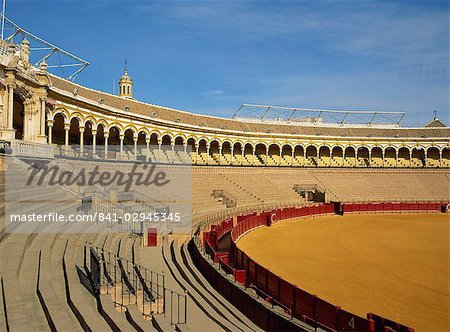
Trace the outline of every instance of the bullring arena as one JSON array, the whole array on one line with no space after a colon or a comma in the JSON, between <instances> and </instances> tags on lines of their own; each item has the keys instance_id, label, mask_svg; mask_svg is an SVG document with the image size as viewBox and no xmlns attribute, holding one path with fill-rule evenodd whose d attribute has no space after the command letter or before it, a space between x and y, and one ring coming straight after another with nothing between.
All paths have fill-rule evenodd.
<instances>
[{"instance_id":1,"label":"bullring arena","mask_svg":"<svg viewBox=\"0 0 450 332\"><path fill-rule=\"evenodd\" d=\"M426 214L358 214L354 215L322 217L296 220L278 224L274 227L255 230L239 240L238 246L257 262L268 268L274 273L312 293L316 294L353 312L363 315L371 310L403 322L420 330L444 331L449 329L448 315L449 307L449 282L448 217L444 215Z\"/></svg>"},{"instance_id":2,"label":"bullring arena","mask_svg":"<svg viewBox=\"0 0 450 332\"><path fill-rule=\"evenodd\" d=\"M67 77L56 76L44 58L34 64L30 59L38 41L61 57L69 54L6 20L6 24L18 31L0 42L0 149L1 153L0 286L0 331L396 331L443 331L449 329L448 244L450 188L450 129L436 117L423 127L402 127L400 121L376 122L380 114L368 112L370 122L349 122L352 111L311 110L246 104L231 118L208 116L142 102L133 98L133 81L126 68L120 80L118 96L74 83L79 70ZM262 110L264 114L274 109L292 113L289 119L244 116L243 108ZM27 220L35 214L75 219ZM324 121L327 114L343 117L339 122ZM87 175L100 174L103 180L86 181ZM155 190L144 178L160 182ZM77 57L82 71L89 63ZM128 177L128 182L112 181L120 177Z\"/></svg>"}]
</instances>

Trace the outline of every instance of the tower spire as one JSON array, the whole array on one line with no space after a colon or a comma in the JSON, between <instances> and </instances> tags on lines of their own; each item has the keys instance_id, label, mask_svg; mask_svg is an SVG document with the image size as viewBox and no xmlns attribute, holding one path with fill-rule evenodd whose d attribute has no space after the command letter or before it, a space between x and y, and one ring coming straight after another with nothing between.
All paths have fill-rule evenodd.
<instances>
[{"instance_id":1,"label":"tower spire","mask_svg":"<svg viewBox=\"0 0 450 332\"><path fill-rule=\"evenodd\" d=\"M119 91L118 95L122 97L131 99L133 98L132 94L133 82L127 71L127 60L125 57L124 66L124 72L122 76L119 80Z\"/></svg>"}]
</instances>

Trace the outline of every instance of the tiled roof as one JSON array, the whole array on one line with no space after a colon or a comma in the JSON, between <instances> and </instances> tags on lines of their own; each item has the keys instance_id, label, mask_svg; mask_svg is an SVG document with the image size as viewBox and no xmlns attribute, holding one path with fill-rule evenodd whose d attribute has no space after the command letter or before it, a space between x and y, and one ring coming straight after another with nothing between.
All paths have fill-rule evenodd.
<instances>
[{"instance_id":1,"label":"tiled roof","mask_svg":"<svg viewBox=\"0 0 450 332\"><path fill-rule=\"evenodd\" d=\"M52 86L65 92L72 93L76 88L78 96L91 100L95 104L98 100L102 99L102 105L112 107L122 111L126 110L133 114L151 117L156 121L159 119L172 122L178 126L184 124L196 126L200 129L206 127L216 129L218 132L225 131L239 131L245 133L279 134L321 136L330 136L347 137L350 139L354 137L362 137L423 138L450 138L450 129L445 127L437 128L383 128L361 127L340 127L312 126L249 122L192 113L124 98L107 93L91 89L71 82L53 75L51 75Z\"/></svg>"}]
</instances>

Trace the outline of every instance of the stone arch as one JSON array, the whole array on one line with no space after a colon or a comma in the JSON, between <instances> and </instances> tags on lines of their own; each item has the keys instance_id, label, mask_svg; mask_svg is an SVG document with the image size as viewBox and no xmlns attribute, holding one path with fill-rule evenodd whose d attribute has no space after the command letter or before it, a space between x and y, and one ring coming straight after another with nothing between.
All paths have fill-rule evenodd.
<instances>
[{"instance_id":1,"label":"stone arch","mask_svg":"<svg viewBox=\"0 0 450 332\"><path fill-rule=\"evenodd\" d=\"M70 121L69 136L69 145L79 145L80 143L80 133L79 129L80 125L80 120L78 117L74 116L75 117L71 117Z\"/></svg>"},{"instance_id":2,"label":"stone arch","mask_svg":"<svg viewBox=\"0 0 450 332\"><path fill-rule=\"evenodd\" d=\"M54 121L55 116L59 114L63 116L64 122L68 123L69 121L69 113L67 109L63 108L58 108L51 112L50 115L49 119Z\"/></svg>"},{"instance_id":3,"label":"stone arch","mask_svg":"<svg viewBox=\"0 0 450 332\"><path fill-rule=\"evenodd\" d=\"M337 145L336 145L332 147L331 154L332 152L331 163L329 163L333 166L340 166L340 167L344 166L344 158L343 160L344 154L344 150L341 146Z\"/></svg>"},{"instance_id":4,"label":"stone arch","mask_svg":"<svg viewBox=\"0 0 450 332\"><path fill-rule=\"evenodd\" d=\"M258 162L259 165L265 165L267 162L266 154L267 152L267 147L265 143L261 142L259 143L257 143L255 147L255 155L256 159L255 162Z\"/></svg>"},{"instance_id":5,"label":"stone arch","mask_svg":"<svg viewBox=\"0 0 450 332\"><path fill-rule=\"evenodd\" d=\"M195 163L196 161L195 157L196 157L195 153L196 149L196 140L194 137L190 137L186 139L187 145L186 149L188 156L190 156L191 163Z\"/></svg>"},{"instance_id":6,"label":"stone arch","mask_svg":"<svg viewBox=\"0 0 450 332\"><path fill-rule=\"evenodd\" d=\"M19 139L20 140L24 139L25 131L25 123L26 125L25 116L25 109L27 100L20 94L14 93L13 96L13 127L15 131L15 139Z\"/></svg>"},{"instance_id":7,"label":"stone arch","mask_svg":"<svg viewBox=\"0 0 450 332\"><path fill-rule=\"evenodd\" d=\"M53 116L52 137L52 141L51 143L59 145L64 145L65 143L65 128L66 118L63 112L58 112Z\"/></svg>"},{"instance_id":8,"label":"stone arch","mask_svg":"<svg viewBox=\"0 0 450 332\"><path fill-rule=\"evenodd\" d=\"M323 145L319 147L319 153L318 166L323 166L327 167L331 166L331 157L330 159L331 152L330 147L326 145Z\"/></svg>"},{"instance_id":9,"label":"stone arch","mask_svg":"<svg viewBox=\"0 0 450 332\"><path fill-rule=\"evenodd\" d=\"M396 167L396 157L397 151L395 147L386 147L384 150L384 157L385 155L384 162L384 167Z\"/></svg>"},{"instance_id":10,"label":"stone arch","mask_svg":"<svg viewBox=\"0 0 450 332\"><path fill-rule=\"evenodd\" d=\"M314 145L308 145L306 148L305 152L306 154L306 166L317 166L318 164L317 165L318 159L317 161L318 150L316 146Z\"/></svg>"},{"instance_id":11,"label":"stone arch","mask_svg":"<svg viewBox=\"0 0 450 332\"><path fill-rule=\"evenodd\" d=\"M412 150L412 157L411 159L412 163L412 167L424 167L425 165L425 149L422 147L414 147Z\"/></svg>"},{"instance_id":12,"label":"stone arch","mask_svg":"<svg viewBox=\"0 0 450 332\"><path fill-rule=\"evenodd\" d=\"M450 147L445 147L443 148L442 149L442 167L450 167Z\"/></svg>"},{"instance_id":13,"label":"stone arch","mask_svg":"<svg viewBox=\"0 0 450 332\"><path fill-rule=\"evenodd\" d=\"M83 141L85 146L91 146L93 143L93 137L92 130L96 128L95 125L93 118L90 118L85 120L84 124Z\"/></svg>"},{"instance_id":14,"label":"stone arch","mask_svg":"<svg viewBox=\"0 0 450 332\"><path fill-rule=\"evenodd\" d=\"M365 146L359 146L356 151L357 155L356 157L357 159L357 166L360 167L370 167L369 149Z\"/></svg>"},{"instance_id":15,"label":"stone arch","mask_svg":"<svg viewBox=\"0 0 450 332\"><path fill-rule=\"evenodd\" d=\"M289 166L293 165L293 161L292 156L293 148L291 144L287 143L283 145L281 149L281 165L285 166Z\"/></svg>"},{"instance_id":16,"label":"stone arch","mask_svg":"<svg viewBox=\"0 0 450 332\"><path fill-rule=\"evenodd\" d=\"M244 165L254 165L255 163L255 159L253 154L254 148L253 144L250 142L248 142L244 144Z\"/></svg>"},{"instance_id":17,"label":"stone arch","mask_svg":"<svg viewBox=\"0 0 450 332\"><path fill-rule=\"evenodd\" d=\"M241 141L235 141L233 144L233 152L234 160L238 165L242 165L243 163L243 145Z\"/></svg>"},{"instance_id":18,"label":"stone arch","mask_svg":"<svg viewBox=\"0 0 450 332\"><path fill-rule=\"evenodd\" d=\"M219 150L220 147L220 143L218 139L214 138L209 142L209 159L210 163L216 164L220 164L221 160L221 156Z\"/></svg>"},{"instance_id":19,"label":"stone arch","mask_svg":"<svg viewBox=\"0 0 450 332\"><path fill-rule=\"evenodd\" d=\"M383 151L382 147L378 146L375 146L371 148L371 166L374 167L382 167L383 165Z\"/></svg>"},{"instance_id":20,"label":"stone arch","mask_svg":"<svg viewBox=\"0 0 450 332\"><path fill-rule=\"evenodd\" d=\"M83 115L81 113L77 112L73 112L69 114L69 120L70 122L73 118L77 118L78 121L80 126L83 124L84 124L85 120Z\"/></svg>"},{"instance_id":21,"label":"stone arch","mask_svg":"<svg viewBox=\"0 0 450 332\"><path fill-rule=\"evenodd\" d=\"M306 164L305 152L305 148L301 145L295 145L294 150L294 157L293 164L297 166L305 166Z\"/></svg>"},{"instance_id":22,"label":"stone arch","mask_svg":"<svg viewBox=\"0 0 450 332\"><path fill-rule=\"evenodd\" d=\"M408 147L402 146L404 147L400 147L398 151L398 167L410 167L410 161L411 163L410 156L410 150Z\"/></svg>"},{"instance_id":23,"label":"stone arch","mask_svg":"<svg viewBox=\"0 0 450 332\"><path fill-rule=\"evenodd\" d=\"M224 140L221 144L221 164L225 164L229 165L233 163L232 152L232 142L228 140Z\"/></svg>"},{"instance_id":24,"label":"stone arch","mask_svg":"<svg viewBox=\"0 0 450 332\"><path fill-rule=\"evenodd\" d=\"M440 152L439 148L435 146L431 146L426 149L426 156L427 166L430 167L440 167Z\"/></svg>"},{"instance_id":25,"label":"stone arch","mask_svg":"<svg viewBox=\"0 0 450 332\"><path fill-rule=\"evenodd\" d=\"M115 125L111 125L108 129L109 136L108 139L108 145L120 145L120 137L122 132L120 128Z\"/></svg>"},{"instance_id":26,"label":"stone arch","mask_svg":"<svg viewBox=\"0 0 450 332\"><path fill-rule=\"evenodd\" d=\"M100 146L104 146L105 144L105 134L107 126L107 124L102 122L99 122L96 126L97 131L96 138L96 145Z\"/></svg>"},{"instance_id":27,"label":"stone arch","mask_svg":"<svg viewBox=\"0 0 450 332\"><path fill-rule=\"evenodd\" d=\"M207 163L209 159L207 151L207 145L209 145L207 138L201 138L198 142L198 155L197 164L207 164Z\"/></svg>"},{"instance_id":28,"label":"stone arch","mask_svg":"<svg viewBox=\"0 0 450 332\"><path fill-rule=\"evenodd\" d=\"M270 166L276 166L280 165L281 161L280 156L281 149L278 143L271 143L268 148L268 156L267 165Z\"/></svg>"},{"instance_id":29,"label":"stone arch","mask_svg":"<svg viewBox=\"0 0 450 332\"><path fill-rule=\"evenodd\" d=\"M344 152L344 166L347 167L355 167L356 165L356 151L354 146L348 145L350 146L345 147Z\"/></svg>"}]
</instances>

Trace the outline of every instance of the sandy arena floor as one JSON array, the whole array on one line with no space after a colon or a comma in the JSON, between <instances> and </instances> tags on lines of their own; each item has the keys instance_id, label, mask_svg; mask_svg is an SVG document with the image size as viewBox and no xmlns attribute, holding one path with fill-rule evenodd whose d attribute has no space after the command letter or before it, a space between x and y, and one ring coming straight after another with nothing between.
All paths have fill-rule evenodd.
<instances>
[{"instance_id":1,"label":"sandy arena floor","mask_svg":"<svg viewBox=\"0 0 450 332\"><path fill-rule=\"evenodd\" d=\"M419 331L450 331L449 316L449 244L450 216L443 214L394 214L364 215L331 216L290 221L274 225L270 228L262 228L251 232L239 240L238 246L259 263L285 279L309 292L317 295L330 302L364 317L370 311L415 328Z\"/></svg>"}]
</instances>

